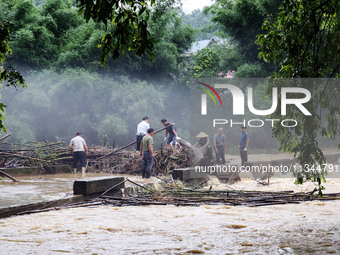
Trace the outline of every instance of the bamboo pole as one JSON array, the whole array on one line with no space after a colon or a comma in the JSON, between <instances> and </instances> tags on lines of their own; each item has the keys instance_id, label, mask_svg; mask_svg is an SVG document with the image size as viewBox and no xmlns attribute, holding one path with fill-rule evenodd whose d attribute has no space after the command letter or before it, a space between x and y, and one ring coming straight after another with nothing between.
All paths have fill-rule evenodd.
<instances>
[{"instance_id":1,"label":"bamboo pole","mask_svg":"<svg viewBox=\"0 0 340 255\"><path fill-rule=\"evenodd\" d=\"M135 144L136 144L136 141L132 142L114 151L102 156L97 159L100 160L104 158L112 155L126 148ZM173 123L159 130L154 132L154 134L156 134L162 131L171 126L172 126L176 125Z\"/></svg>"},{"instance_id":2,"label":"bamboo pole","mask_svg":"<svg viewBox=\"0 0 340 255\"><path fill-rule=\"evenodd\" d=\"M4 173L1 169L0 171L0 175L3 175L9 178L15 182L19 182L19 180L18 180L14 177L5 172Z\"/></svg>"},{"instance_id":3,"label":"bamboo pole","mask_svg":"<svg viewBox=\"0 0 340 255\"><path fill-rule=\"evenodd\" d=\"M0 141L4 140L10 136L11 136L11 133L8 134L0 138Z\"/></svg>"},{"instance_id":4,"label":"bamboo pole","mask_svg":"<svg viewBox=\"0 0 340 255\"><path fill-rule=\"evenodd\" d=\"M127 178L126 181L128 181L133 184L140 187L141 188L146 190L152 193L154 193L154 191L147 188L131 180Z\"/></svg>"},{"instance_id":5,"label":"bamboo pole","mask_svg":"<svg viewBox=\"0 0 340 255\"><path fill-rule=\"evenodd\" d=\"M126 182L128 180L124 178L125 179L121 182L113 186L104 192L99 196L99 198L102 197L107 193L113 189Z\"/></svg>"},{"instance_id":6,"label":"bamboo pole","mask_svg":"<svg viewBox=\"0 0 340 255\"><path fill-rule=\"evenodd\" d=\"M41 161L45 162L49 162L49 161L41 159L28 156L26 156L18 154L12 153L0 152L0 154L6 155L11 157L12 155L12 157L27 158L33 160Z\"/></svg>"}]
</instances>

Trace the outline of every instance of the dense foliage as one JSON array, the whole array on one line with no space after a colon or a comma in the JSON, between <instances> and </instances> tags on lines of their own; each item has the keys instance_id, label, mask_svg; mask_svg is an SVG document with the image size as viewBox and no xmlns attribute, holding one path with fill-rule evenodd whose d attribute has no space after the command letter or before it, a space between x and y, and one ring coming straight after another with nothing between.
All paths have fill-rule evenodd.
<instances>
[{"instance_id":1,"label":"dense foliage","mask_svg":"<svg viewBox=\"0 0 340 255\"><path fill-rule=\"evenodd\" d=\"M153 57L154 45L155 41L152 37L148 29L148 21L150 17L150 7L155 4L155 0L111 0L113 1L101 0L94 1L90 0L76 0L79 8L79 13L84 15L86 21L92 20L98 23L104 23L106 31L102 39L102 44L100 45L103 49L101 59L101 64L104 65L109 54L115 59L119 58L120 53L124 53L127 51L131 51L136 55L140 56L146 53L152 57Z\"/></svg>"},{"instance_id":2,"label":"dense foliage","mask_svg":"<svg viewBox=\"0 0 340 255\"><path fill-rule=\"evenodd\" d=\"M339 16L340 12L340 2L336 0L324 0L302 1L285 0L277 18L266 19L262 28L270 32L265 35L262 34L258 36L257 44L261 47L262 51L260 57L267 61L272 61L279 62L281 68L276 75L277 77L292 78L290 77L305 78L311 77L318 78L323 77L333 78L338 77L340 72L340 20Z\"/></svg>"},{"instance_id":3,"label":"dense foliage","mask_svg":"<svg viewBox=\"0 0 340 255\"><path fill-rule=\"evenodd\" d=\"M10 63L6 63L6 56L12 52L9 45L10 37L10 29L13 25L8 22L4 22L0 20L0 90L4 82L6 86L12 86L16 87L19 85L25 86L25 81L20 72L15 69ZM0 133L2 131L6 132L6 129L3 123L5 109L6 105L0 102ZM7 64L4 70L3 66L4 64Z\"/></svg>"},{"instance_id":4,"label":"dense foliage","mask_svg":"<svg viewBox=\"0 0 340 255\"><path fill-rule=\"evenodd\" d=\"M305 1L285 0L280 13L276 19L269 19L263 24L263 28L269 30L268 34L258 36L257 42L262 50L260 57L267 61L277 61L280 65L280 70L273 76L280 78L308 78L312 77L319 78L338 78L340 73L340 21L339 17L340 11L340 2L336 0L323 0ZM339 116L340 112L339 101L339 87L337 80L321 79L316 82L311 81L293 82L288 85L307 88L313 95L313 99L307 104L313 116L305 116L297 110L290 110L286 117L299 120L300 124L294 130L275 126L272 133L280 141L282 150L296 154L302 166L319 164L321 167L326 161L316 137L321 134L326 137L333 140L340 134ZM325 180L325 173L310 173L306 167L305 172L297 176L297 182L301 183L306 180L312 180L318 182L320 195L322 188L321 182ZM271 118L276 118L279 114L274 114ZM279 86L275 82L272 86Z\"/></svg>"},{"instance_id":5,"label":"dense foliage","mask_svg":"<svg viewBox=\"0 0 340 255\"><path fill-rule=\"evenodd\" d=\"M69 0L56 1L47 0L37 6L30 0L5 0L0 3L0 20L7 20L13 23L13 34L10 43L14 53L8 58L12 62L29 69L36 68L44 69L53 68L58 70L70 67L81 67L91 71L115 73L121 75L133 74L147 80L157 74L158 78L168 78L172 75L176 75L181 54L190 46L194 38L193 31L191 27L183 23L179 14L172 5L166 6L170 1L161 2L149 13L148 34L158 42L154 46L153 52L156 54L153 62L149 57L137 55L128 51L116 61L109 60L103 69L100 65L103 60L101 49L109 47L109 42L102 41L102 35L108 32L105 24L97 23L92 20L86 21L78 14L78 10L75 6L75 1Z\"/></svg>"},{"instance_id":6,"label":"dense foliage","mask_svg":"<svg viewBox=\"0 0 340 255\"><path fill-rule=\"evenodd\" d=\"M201 11L201 10L197 9L188 14L181 12L181 16L183 20L184 23L193 26L191 27L195 29L195 40L203 40L210 39L210 38L218 33L220 29L211 20L211 14L206 14Z\"/></svg>"},{"instance_id":7,"label":"dense foliage","mask_svg":"<svg viewBox=\"0 0 340 255\"><path fill-rule=\"evenodd\" d=\"M149 115L155 126L158 127L160 118L164 117L176 122L180 131L189 125L183 120L188 117L188 111L180 111L177 104L173 104L172 97L180 98L183 103L182 110L187 99L183 90L188 89L180 84L181 80L186 79L185 73L178 68L184 52L190 47L194 37L193 28L183 23L181 14L175 6L175 1L160 1L150 10L141 15L148 13L148 35L155 39L154 50L155 56L152 62L148 56L140 56L129 50L114 61L108 57L106 65L102 68L100 57L102 53L98 45L102 44L102 35L108 32L106 24L89 18L87 23L84 18L78 14L77 2L73 0L64 0L60 1L48 0L35 1L29 0L5 0L0 2L0 20L6 20L13 24L0 31L6 32L2 38L4 48L2 62L6 69L3 75L15 70L9 64L17 65L27 79L28 90L3 90L3 100L9 106L6 116L7 129L13 133L12 140L18 142L48 138L52 140L58 137L67 137L82 129L91 143L101 143L102 136L120 143L128 141L134 136L136 125L144 115ZM101 100L101 94L111 98ZM110 115L102 113L105 109ZM5 53L8 61L4 62ZM158 114L153 114L156 108Z\"/></svg>"},{"instance_id":8,"label":"dense foliage","mask_svg":"<svg viewBox=\"0 0 340 255\"><path fill-rule=\"evenodd\" d=\"M242 61L239 65L230 70L235 70L237 71L239 67L241 70L237 76L242 78L245 72L246 77L268 77L275 68L275 65L266 65L258 59L258 52L257 45L254 43L258 34L263 33L262 24L266 18L276 16L279 10L282 0L216 0L212 6L206 8L204 12L212 14L212 21L219 25L222 31L228 35L233 41L236 47L226 52L225 55L233 54L233 55L237 54ZM224 67L228 68L231 66L230 62L226 62Z\"/></svg>"}]
</instances>

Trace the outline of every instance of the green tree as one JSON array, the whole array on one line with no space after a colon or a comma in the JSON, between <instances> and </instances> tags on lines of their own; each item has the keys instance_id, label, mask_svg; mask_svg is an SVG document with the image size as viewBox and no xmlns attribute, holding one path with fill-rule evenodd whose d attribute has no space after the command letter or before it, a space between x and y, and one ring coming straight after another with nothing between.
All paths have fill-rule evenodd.
<instances>
[{"instance_id":1,"label":"green tree","mask_svg":"<svg viewBox=\"0 0 340 255\"><path fill-rule=\"evenodd\" d=\"M226 47L223 48L225 49L220 49L221 65L221 69L226 71L227 70L236 70L242 65L246 62L244 55L240 52L240 49L236 46L238 45L229 45Z\"/></svg>"},{"instance_id":2,"label":"green tree","mask_svg":"<svg viewBox=\"0 0 340 255\"><path fill-rule=\"evenodd\" d=\"M32 1L22 0L15 0L13 1L5 0L0 3L0 9L5 11L0 13L0 19L4 19L10 21L13 25L10 45L13 50L13 54L7 58L18 65L30 67L36 67L45 68L51 66L51 60L56 58L58 46L55 43L55 37L49 28L56 27L56 23L51 16L43 17Z\"/></svg>"},{"instance_id":3,"label":"green tree","mask_svg":"<svg viewBox=\"0 0 340 255\"><path fill-rule=\"evenodd\" d=\"M194 61L195 61L193 67L192 73L192 77L200 78L201 77L207 78L208 77L217 77L220 70L220 60L219 53L215 47L209 47L199 51L199 53L195 56Z\"/></svg>"},{"instance_id":4,"label":"green tree","mask_svg":"<svg viewBox=\"0 0 340 255\"><path fill-rule=\"evenodd\" d=\"M183 12L180 13L184 23L189 25L193 28L195 29L195 39L198 40L204 40L209 39L220 30L218 28L211 20L212 15L209 13L204 13L199 9L195 9L197 10L193 10L190 14L186 14Z\"/></svg>"},{"instance_id":5,"label":"green tree","mask_svg":"<svg viewBox=\"0 0 340 255\"><path fill-rule=\"evenodd\" d=\"M339 16L340 6L340 2L336 0L323 0L301 1L285 0L283 4L282 11L278 16L276 20L270 19L266 20L263 25L263 29L270 31L267 35L262 34L258 36L257 43L262 50L259 56L266 61L277 62L280 64L280 69L275 76L288 78L293 77L300 77L304 78L313 77L327 77L331 78L338 77L340 70L340 47L339 43L340 39L340 20Z\"/></svg>"},{"instance_id":6,"label":"green tree","mask_svg":"<svg viewBox=\"0 0 340 255\"><path fill-rule=\"evenodd\" d=\"M136 55L140 56L146 53L153 59L153 56L155 40L152 38L148 29L148 23L150 16L150 6L155 5L155 0L112 0L114 1L100 0L95 1L89 0L77 0L80 14L83 14L86 21L92 20L98 23L103 23L106 29L106 33L103 36L101 45L102 49L101 64L104 65L109 54L116 60L120 54L131 50Z\"/></svg>"},{"instance_id":7,"label":"green tree","mask_svg":"<svg viewBox=\"0 0 340 255\"><path fill-rule=\"evenodd\" d=\"M150 26L150 31L154 38L156 38L157 42L155 49L155 56L154 61L145 63L149 70L144 70L147 72L159 77L157 73L164 77L165 76L173 76L178 74L178 66L181 61L182 55L191 45L194 39L194 31L192 27L183 23L183 21L178 11L174 7L168 8L161 16L155 11L152 15Z\"/></svg>"},{"instance_id":8,"label":"green tree","mask_svg":"<svg viewBox=\"0 0 340 255\"><path fill-rule=\"evenodd\" d=\"M6 86L13 86L15 87L19 85L25 86L25 81L20 72L13 67L10 63L6 63L6 56L11 53L11 49L9 45L10 37L10 28L12 28L12 24L0 20L0 84L2 87L4 82ZM0 102L0 132L2 131L6 132L6 128L3 124L5 109L6 105ZM3 67L5 64L5 68Z\"/></svg>"},{"instance_id":9,"label":"green tree","mask_svg":"<svg viewBox=\"0 0 340 255\"><path fill-rule=\"evenodd\" d=\"M155 56L151 62L147 56L137 56L129 52L114 61L109 59L103 69L122 75L127 75L132 73L140 79L159 81L179 79L180 74L179 66L183 60L182 55L191 45L194 39L194 35L192 27L183 23L183 21L177 9L172 6L168 6L164 8L159 7L152 11L149 23L150 33L152 37L156 39L155 50L154 48Z\"/></svg>"},{"instance_id":10,"label":"green tree","mask_svg":"<svg viewBox=\"0 0 340 255\"><path fill-rule=\"evenodd\" d=\"M262 29L262 24L268 16L275 16L277 13L282 0L216 0L212 6L205 9L205 11L213 14L212 21L220 25L225 32L234 39L244 55L245 55L247 61L252 62L258 62L257 56L258 54L258 50L256 44L254 43L257 35L264 32Z\"/></svg>"},{"instance_id":11,"label":"green tree","mask_svg":"<svg viewBox=\"0 0 340 255\"><path fill-rule=\"evenodd\" d=\"M54 36L57 41L56 44L61 46L65 42L63 34L73 28L75 28L82 24L82 18L77 14L77 10L75 10L73 3L75 2L72 0L64 0L60 1L50 0L46 0L41 7L40 13L43 17L47 18L51 17L53 21L53 25L48 24L47 29L52 32Z\"/></svg>"},{"instance_id":12,"label":"green tree","mask_svg":"<svg viewBox=\"0 0 340 255\"><path fill-rule=\"evenodd\" d=\"M204 9L204 13L208 13L212 16L211 20L219 27L220 33L223 37L227 37L229 41L228 49L221 53L221 66L223 70L235 70L238 77L250 77L253 73L255 77L266 77L270 73L271 73L278 67L273 64L267 64L259 60L257 56L259 52L258 47L255 43L256 37L258 34L266 32L262 28L262 24L267 17L275 17L277 14L282 0L216 0L213 5ZM261 66L261 71L257 69ZM237 73L239 67L240 71Z\"/></svg>"},{"instance_id":13,"label":"green tree","mask_svg":"<svg viewBox=\"0 0 340 255\"><path fill-rule=\"evenodd\" d=\"M86 1L63 0L59 1L47 0L36 1L30 0L5 0L0 2L0 20L8 20L13 22L11 29L11 38L4 42L13 49L13 55L7 55L7 59L16 65L23 65L27 76L33 70L52 69L64 74L71 67L76 69L80 67L88 70L95 71L94 76L99 74L103 75L112 74L119 76L128 75L158 83L161 88L167 87L168 83L159 81L177 78L178 67L182 59L182 54L189 48L194 37L192 27L184 24L180 15L174 6L175 0L160 0L149 9L151 1L96 1L99 6L92 6L93 1L86 6ZM105 66L101 69L99 56L101 51L106 46L112 54L114 48L122 54L125 48L125 54L114 61L110 58ZM45 108L41 109L39 103L30 106L42 113L49 108L53 98L40 87L37 92L33 86L30 91L49 99L49 102L41 101ZM116 42L100 41L103 35L126 35L126 38L112 38ZM143 48L148 52L156 53L154 61L150 61L148 57L142 54ZM79 16L76 2L81 6L79 11L85 15L87 22ZM23 119L24 114L17 110L10 113ZM17 71L14 69L5 69L4 78L15 77L8 75L10 71ZM31 94L25 101L29 102L30 98L39 98ZM89 13L94 10L99 11L100 15ZM31 124L25 117L26 128ZM117 9L113 3L124 6ZM11 123L19 123L19 120L14 121L12 117ZM121 3L130 3L130 6L119 4ZM102 49L98 48L99 43L103 45ZM105 10L104 6L113 8ZM86 80L92 80L87 77L82 77ZM10 66L7 61L5 68ZM32 118L32 128L34 123L34 118ZM123 31L126 27L129 31ZM65 89L71 89L65 85ZM149 43L153 43L152 48ZM11 107L16 105L11 103Z\"/></svg>"},{"instance_id":14,"label":"green tree","mask_svg":"<svg viewBox=\"0 0 340 255\"><path fill-rule=\"evenodd\" d=\"M257 43L263 51L258 55L266 61L275 61L279 63L281 69L273 76L279 78L328 78L339 77L340 67L340 21L339 17L340 7L340 2L336 0L319 0L307 1L285 0L278 18L265 21L263 28L270 31L265 35L258 35ZM312 116L304 116L301 112L291 109L285 117L298 120L300 124L296 127L289 129L274 125L273 132L274 136L280 141L282 150L292 152L297 155L301 166L318 164L322 166L326 161L316 137L320 134L334 140L340 132L339 116L340 112L338 97L340 90L337 80L320 79L313 83L311 81L290 83L289 86L305 87L312 92L313 98L307 105ZM319 185L319 194L322 194L322 181L326 181L324 173L312 173L305 171L297 176L297 184L309 180L316 181ZM283 86L275 83L271 86ZM271 118L278 118L277 113ZM272 91L270 86L267 91Z\"/></svg>"},{"instance_id":15,"label":"green tree","mask_svg":"<svg viewBox=\"0 0 340 255\"><path fill-rule=\"evenodd\" d=\"M254 63L250 64L246 63L247 64L240 65L235 73L235 77L250 78L252 78L265 77L267 74L266 70L264 69L262 64L258 63Z\"/></svg>"},{"instance_id":16,"label":"green tree","mask_svg":"<svg viewBox=\"0 0 340 255\"><path fill-rule=\"evenodd\" d=\"M101 35L105 30L99 25L92 22L81 24L74 28L72 28L66 31L63 36L64 45L60 47L58 58L54 63L54 66L59 69L65 69L68 67L81 67L87 69L87 70L98 71L100 66L100 62L99 58L101 51L97 46L100 42Z\"/></svg>"}]
</instances>

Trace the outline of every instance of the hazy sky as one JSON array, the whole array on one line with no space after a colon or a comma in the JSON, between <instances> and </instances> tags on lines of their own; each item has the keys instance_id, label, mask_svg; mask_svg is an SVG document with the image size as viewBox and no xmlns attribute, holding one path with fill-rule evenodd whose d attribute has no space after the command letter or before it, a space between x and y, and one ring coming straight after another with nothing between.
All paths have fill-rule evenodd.
<instances>
[{"instance_id":1,"label":"hazy sky","mask_svg":"<svg viewBox=\"0 0 340 255\"><path fill-rule=\"evenodd\" d=\"M190 13L194 10L197 9L201 9L201 11L204 6L208 6L211 5L213 1L211 0L182 0L183 6L183 11L186 13Z\"/></svg>"}]
</instances>

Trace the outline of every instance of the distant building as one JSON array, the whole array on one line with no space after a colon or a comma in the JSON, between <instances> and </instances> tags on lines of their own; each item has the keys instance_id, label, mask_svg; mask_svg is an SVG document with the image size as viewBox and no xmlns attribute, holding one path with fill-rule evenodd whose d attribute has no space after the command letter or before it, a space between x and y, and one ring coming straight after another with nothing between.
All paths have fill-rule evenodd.
<instances>
[{"instance_id":1,"label":"distant building","mask_svg":"<svg viewBox=\"0 0 340 255\"><path fill-rule=\"evenodd\" d=\"M190 57L190 55L197 55L199 51L206 48L211 46L215 44L218 45L225 45L229 42L225 39L219 38L215 36L214 36L207 40L202 40L193 42L191 47L185 54L186 57Z\"/></svg>"},{"instance_id":2,"label":"distant building","mask_svg":"<svg viewBox=\"0 0 340 255\"><path fill-rule=\"evenodd\" d=\"M225 47L228 47L229 42L227 39L223 39L216 36L212 36L209 40L202 40L193 42L191 48L185 52L186 53L181 56L189 59L189 63L193 61L191 57L197 55L200 51L213 45L225 45ZM221 78L233 78L236 71L232 70L227 70L229 71L222 71L217 75Z\"/></svg>"}]
</instances>

